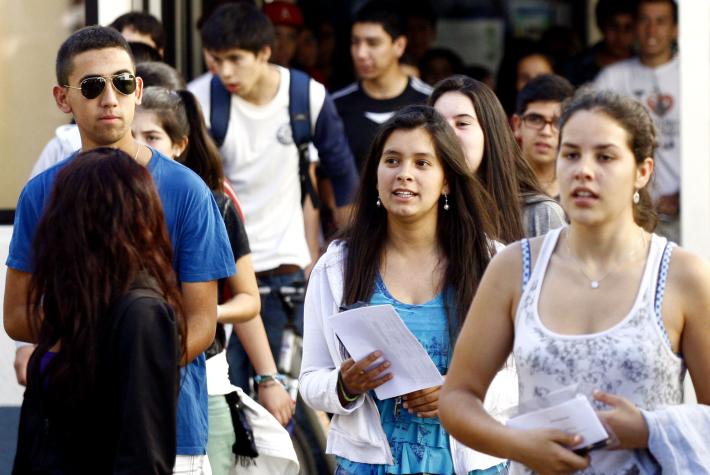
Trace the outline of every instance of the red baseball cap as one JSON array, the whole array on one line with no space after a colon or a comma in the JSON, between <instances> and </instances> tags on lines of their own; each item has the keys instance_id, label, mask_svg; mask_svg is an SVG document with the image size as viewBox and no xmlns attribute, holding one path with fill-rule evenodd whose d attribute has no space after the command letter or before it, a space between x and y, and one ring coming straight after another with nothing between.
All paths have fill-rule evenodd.
<instances>
[{"instance_id":1,"label":"red baseball cap","mask_svg":"<svg viewBox=\"0 0 710 475\"><path fill-rule=\"evenodd\" d=\"M302 13L300 9L296 4L284 1L277 0L270 3L265 3L263 7L264 14L269 18L273 25L278 26L290 26L298 28L302 27L304 25L304 21Z\"/></svg>"}]
</instances>

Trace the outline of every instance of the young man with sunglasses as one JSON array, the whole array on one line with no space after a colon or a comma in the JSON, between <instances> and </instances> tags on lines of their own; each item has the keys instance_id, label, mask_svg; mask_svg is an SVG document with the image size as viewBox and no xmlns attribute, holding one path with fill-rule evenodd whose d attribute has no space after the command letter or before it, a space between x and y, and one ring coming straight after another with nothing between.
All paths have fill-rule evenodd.
<instances>
[{"instance_id":1,"label":"young man with sunglasses","mask_svg":"<svg viewBox=\"0 0 710 475\"><path fill-rule=\"evenodd\" d=\"M93 26L75 32L60 47L56 61L57 84L52 90L59 110L73 115L80 132L83 151L106 146L121 149L147 168L153 177L161 199L174 251L173 262L181 286L183 311L188 324L187 351L183 363L177 413L177 465L183 464L206 468L188 473L210 473L206 457L207 427L207 400L204 352L214 338L217 301L216 280L235 273L234 260L221 216L210 191L199 177L190 170L133 139L130 128L136 105L140 103L143 82L135 76L135 66L127 42L115 29ZM4 325L9 336L16 340L31 342L36 338L29 326L27 311L27 291L34 267L30 250L36 227L57 173L71 160L71 156L28 181L18 201L12 240L10 246L4 304ZM85 440L85 450L91 450L91 444L102 441ZM142 457L152 457L147 449Z\"/></svg>"},{"instance_id":2,"label":"young man with sunglasses","mask_svg":"<svg viewBox=\"0 0 710 475\"><path fill-rule=\"evenodd\" d=\"M149 14L141 12L129 12L118 17L109 26L119 31L134 49L147 45L147 49L156 51L162 57L165 44L165 35L162 23L156 18ZM35 176L71 154L81 147L80 136L76 125L72 123L59 126L55 132L55 136L46 144L32 169L30 177Z\"/></svg>"},{"instance_id":3,"label":"young man with sunglasses","mask_svg":"<svg viewBox=\"0 0 710 475\"><path fill-rule=\"evenodd\" d=\"M565 79L556 75L543 75L530 80L517 95L516 112L511 119L515 135L520 144L523 155L533 170L543 190L551 197L557 199L559 192L555 170L559 139L559 131L557 123L561 113L561 103L567 98L572 96L575 88Z\"/></svg>"}]
</instances>

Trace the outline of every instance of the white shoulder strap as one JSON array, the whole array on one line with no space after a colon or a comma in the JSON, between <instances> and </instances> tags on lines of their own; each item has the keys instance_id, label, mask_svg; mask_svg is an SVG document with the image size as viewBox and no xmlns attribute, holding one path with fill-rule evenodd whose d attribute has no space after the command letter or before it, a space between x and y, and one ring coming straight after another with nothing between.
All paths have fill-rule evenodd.
<instances>
[{"instance_id":1,"label":"white shoulder strap","mask_svg":"<svg viewBox=\"0 0 710 475\"><path fill-rule=\"evenodd\" d=\"M543 277L548 265L550 259L555 248L562 230L567 229L567 226L563 226L552 230L545 234L543 243L539 254L534 266L530 281L536 281Z\"/></svg>"}]
</instances>

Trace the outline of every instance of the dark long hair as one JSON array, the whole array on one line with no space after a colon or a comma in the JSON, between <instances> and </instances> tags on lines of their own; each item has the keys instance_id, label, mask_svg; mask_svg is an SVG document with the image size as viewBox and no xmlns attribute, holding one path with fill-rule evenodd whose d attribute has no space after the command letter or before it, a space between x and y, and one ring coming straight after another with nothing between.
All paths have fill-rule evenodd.
<instances>
[{"instance_id":1,"label":"dark long hair","mask_svg":"<svg viewBox=\"0 0 710 475\"><path fill-rule=\"evenodd\" d=\"M162 206L151 177L146 169L121 150L103 147L81 153L58 173L49 202L38 225L32 247L34 267L28 291L28 312L33 333L38 336L37 362L58 342L61 348L48 367L49 390L60 400L79 404L89 396L96 377L97 344L100 336L111 323L111 309L137 281L148 280L174 310L177 318L182 354L185 354L186 329L176 277L172 267L172 248L164 220Z\"/></svg>"},{"instance_id":2,"label":"dark long hair","mask_svg":"<svg viewBox=\"0 0 710 475\"><path fill-rule=\"evenodd\" d=\"M484 271L494 251L489 237L496 230L488 214L490 198L478 181L469 171L465 156L458 139L443 117L430 106L417 105L403 108L381 126L372 144L362 172L360 186L354 205L352 223L343 235L348 248L344 271L344 284L343 303L347 305L360 301L367 301L371 298L387 235L387 211L376 206L377 193L377 171L385 144L392 133L397 130L424 129L431 138L436 155L441 162L450 191L448 197L450 207L448 211L439 211L436 232L438 243L446 259L446 267L441 287L445 293L450 334L456 335L459 331Z\"/></svg>"},{"instance_id":3,"label":"dark long hair","mask_svg":"<svg viewBox=\"0 0 710 475\"><path fill-rule=\"evenodd\" d=\"M161 87L149 87L144 90L141 104L139 110L153 112L172 142L179 142L187 136L188 142L186 149L175 160L185 165L199 175L211 190L222 191L224 176L220 153L210 136L207 130L200 105L192 93L186 90L171 91Z\"/></svg>"},{"instance_id":4,"label":"dark long hair","mask_svg":"<svg viewBox=\"0 0 710 475\"><path fill-rule=\"evenodd\" d=\"M616 122L627 132L628 140L628 145L634 156L636 164L640 165L647 157L653 158L658 145L658 137L659 133L649 112L641 103L634 99L609 91L597 91L587 88L582 88L574 96L563 103L562 112L559 123L560 137L566 124L575 113L581 111L597 111L605 114ZM658 218L648 189L653 181L649 180L646 186L639 190L640 200L633 208L634 222L649 232L653 232L658 223Z\"/></svg>"},{"instance_id":5,"label":"dark long hair","mask_svg":"<svg viewBox=\"0 0 710 475\"><path fill-rule=\"evenodd\" d=\"M494 200L497 212L494 217L497 222L500 231L497 238L506 244L524 238L522 207L525 194L544 194L538 183L532 170L523 157L500 102L492 91L484 83L462 75L456 75L445 79L438 83L429 98L429 104L433 106L440 97L448 92L459 92L471 100L484 136L484 148L482 162L476 174Z\"/></svg>"}]
</instances>

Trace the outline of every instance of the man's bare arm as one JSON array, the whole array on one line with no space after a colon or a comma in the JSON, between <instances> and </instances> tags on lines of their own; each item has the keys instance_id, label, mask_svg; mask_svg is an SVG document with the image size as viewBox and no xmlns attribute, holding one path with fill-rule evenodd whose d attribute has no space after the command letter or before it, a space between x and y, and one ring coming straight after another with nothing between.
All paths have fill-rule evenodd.
<instances>
[{"instance_id":1,"label":"man's bare arm","mask_svg":"<svg viewBox=\"0 0 710 475\"><path fill-rule=\"evenodd\" d=\"M187 364L208 348L214 340L217 320L217 281L207 281L209 282L182 283L182 290L183 308L187 324L188 333L187 340L187 354L182 363Z\"/></svg>"},{"instance_id":2,"label":"man's bare arm","mask_svg":"<svg viewBox=\"0 0 710 475\"><path fill-rule=\"evenodd\" d=\"M352 204L348 204L336 208L334 211L334 218L338 229L342 229L347 228L350 224L352 217L352 211L353 207Z\"/></svg>"},{"instance_id":3,"label":"man's bare arm","mask_svg":"<svg viewBox=\"0 0 710 475\"><path fill-rule=\"evenodd\" d=\"M304 226L306 241L309 249L310 257L310 262L304 271L306 280L309 278L310 271L320 255L320 211L315 207L309 194L306 194L303 206ZM309 169L309 174L314 187L317 182L316 179L315 165L313 162Z\"/></svg>"},{"instance_id":4,"label":"man's bare arm","mask_svg":"<svg viewBox=\"0 0 710 475\"><path fill-rule=\"evenodd\" d=\"M13 340L34 343L36 342L36 335L33 335L30 329L29 318L27 311L27 294L32 274L14 269L8 267L6 277L3 310L3 320L5 331Z\"/></svg>"}]
</instances>

